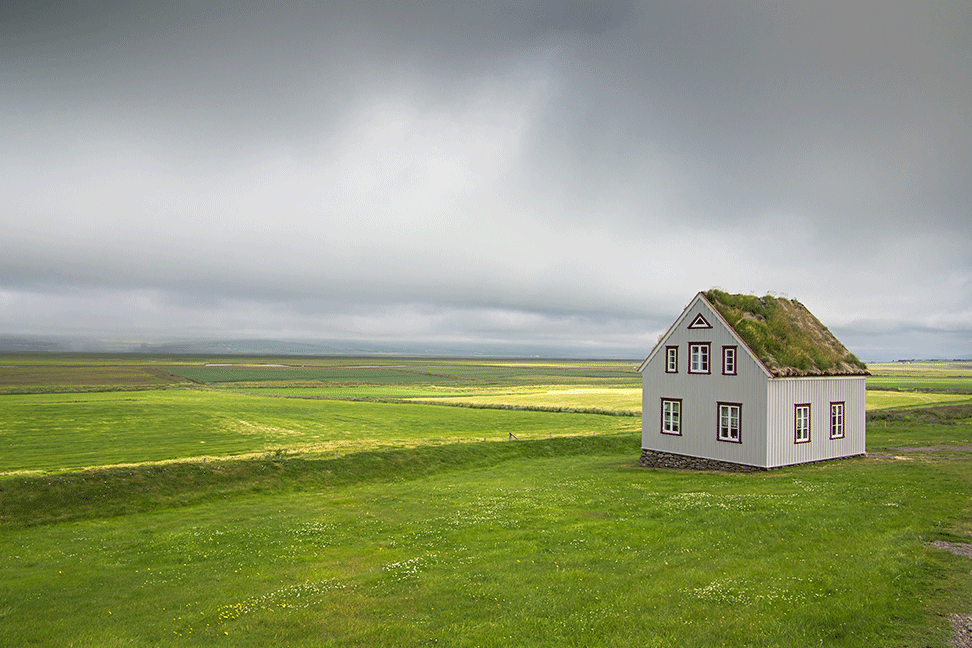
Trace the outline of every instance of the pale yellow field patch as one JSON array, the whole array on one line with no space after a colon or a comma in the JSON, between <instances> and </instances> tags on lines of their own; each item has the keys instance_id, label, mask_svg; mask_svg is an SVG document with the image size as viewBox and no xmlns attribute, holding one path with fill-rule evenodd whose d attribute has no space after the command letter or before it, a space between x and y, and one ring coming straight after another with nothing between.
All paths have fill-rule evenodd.
<instances>
[{"instance_id":1,"label":"pale yellow field patch","mask_svg":"<svg viewBox=\"0 0 972 648\"><path fill-rule=\"evenodd\" d=\"M560 385L539 388L535 387L523 389L498 388L494 390L482 390L477 393L466 396L453 396L433 399L426 402L485 405L502 405L524 407L539 407L640 412L642 388L579 387ZM427 399L417 398L408 400L422 401Z\"/></svg>"},{"instance_id":2,"label":"pale yellow field patch","mask_svg":"<svg viewBox=\"0 0 972 648\"><path fill-rule=\"evenodd\" d=\"M297 430L243 420L225 417L224 430L239 434L261 436L268 435L287 436L299 435L303 433Z\"/></svg>"}]
</instances>

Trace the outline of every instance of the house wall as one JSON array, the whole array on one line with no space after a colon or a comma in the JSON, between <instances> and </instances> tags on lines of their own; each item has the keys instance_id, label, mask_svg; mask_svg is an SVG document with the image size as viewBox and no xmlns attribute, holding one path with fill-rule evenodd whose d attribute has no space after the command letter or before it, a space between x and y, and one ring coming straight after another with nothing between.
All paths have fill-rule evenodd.
<instances>
[{"instance_id":1,"label":"house wall","mask_svg":"<svg viewBox=\"0 0 972 648\"><path fill-rule=\"evenodd\" d=\"M865 411L866 401L865 378L860 376L838 377L776 378L768 380L766 417L767 443L767 468L865 454ZM797 404L810 404L810 443L795 443L795 408ZM830 403L845 402L845 430L843 439L830 439Z\"/></svg>"},{"instance_id":2,"label":"house wall","mask_svg":"<svg viewBox=\"0 0 972 648\"><path fill-rule=\"evenodd\" d=\"M721 319L702 299L696 299L676 323L643 368L643 421L642 444L643 449L707 458L754 466L765 466L767 452L766 441L766 386L768 378L763 368L747 351ZM717 440L718 402L742 403L740 444ZM661 398L682 399L681 436L662 434ZM689 346L691 342L711 342L710 374L689 374ZM736 354L737 375L722 376L722 348L725 344L738 346ZM665 346L678 345L678 373L666 373L666 359ZM700 312L713 328L693 329L686 328Z\"/></svg>"}]
</instances>

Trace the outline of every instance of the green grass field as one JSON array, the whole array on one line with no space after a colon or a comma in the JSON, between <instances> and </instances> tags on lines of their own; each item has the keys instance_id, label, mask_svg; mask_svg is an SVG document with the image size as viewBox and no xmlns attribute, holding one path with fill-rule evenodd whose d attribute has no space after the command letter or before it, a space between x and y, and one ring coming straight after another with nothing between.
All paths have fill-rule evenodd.
<instances>
[{"instance_id":1,"label":"green grass field","mask_svg":"<svg viewBox=\"0 0 972 648\"><path fill-rule=\"evenodd\" d=\"M636 434L641 430L639 418L508 410L484 410L416 404L280 398L207 390L11 395L0 398L0 438L6 451L0 456L0 471L50 471L121 464L264 454L282 452L314 456L390 447L463 442L506 441L511 432L522 440L563 436L623 433Z\"/></svg>"},{"instance_id":2,"label":"green grass field","mask_svg":"<svg viewBox=\"0 0 972 648\"><path fill-rule=\"evenodd\" d=\"M961 393L972 395L972 361L911 361L874 364L867 367L872 374L868 379L868 388L873 389L880 389Z\"/></svg>"},{"instance_id":3,"label":"green grass field","mask_svg":"<svg viewBox=\"0 0 972 648\"><path fill-rule=\"evenodd\" d=\"M267 380L241 370L229 381L219 359L72 358L71 379L49 359L17 365L47 371L46 377L0 382L0 443L0 645L589 646L948 646L950 613L972 613L972 561L932 547L931 540L972 540L972 450L972 421L967 408L907 411L903 407L970 402L964 395L868 391L869 404L885 398L870 416L867 457L747 475L639 469L640 418L554 410L629 410L639 406L637 377L626 363L501 363L434 360L313 359L299 377L280 367L255 367ZM117 377L152 368L166 387L94 381L81 364ZM449 402L547 409L478 409L432 404ZM285 364L294 360L267 358L259 364ZM45 393L14 393L27 386Z\"/></svg>"}]
</instances>

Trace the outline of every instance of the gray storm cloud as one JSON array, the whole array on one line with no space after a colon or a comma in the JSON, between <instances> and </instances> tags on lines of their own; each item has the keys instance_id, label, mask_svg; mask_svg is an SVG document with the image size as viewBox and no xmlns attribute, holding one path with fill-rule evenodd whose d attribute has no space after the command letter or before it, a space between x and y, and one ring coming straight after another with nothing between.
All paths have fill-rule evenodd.
<instances>
[{"instance_id":1,"label":"gray storm cloud","mask_svg":"<svg viewBox=\"0 0 972 648\"><path fill-rule=\"evenodd\" d=\"M778 291L800 299L864 358L972 354L972 119L972 6L962 2L659 3L550 1L497 3L357 2L240 7L234 3L4 3L0 8L0 215L0 334L79 334L141 340L181 337L263 337L448 342L474 347L500 343L642 356L695 292L714 286L742 292Z\"/></svg>"}]
</instances>

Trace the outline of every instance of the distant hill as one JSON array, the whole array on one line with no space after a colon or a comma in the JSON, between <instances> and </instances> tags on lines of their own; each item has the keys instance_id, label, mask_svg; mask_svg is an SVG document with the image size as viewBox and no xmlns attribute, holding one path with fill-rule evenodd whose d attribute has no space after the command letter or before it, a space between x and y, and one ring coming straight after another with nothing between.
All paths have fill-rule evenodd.
<instances>
[{"instance_id":1,"label":"distant hill","mask_svg":"<svg viewBox=\"0 0 972 648\"><path fill-rule=\"evenodd\" d=\"M621 349L580 349L557 345L542 345L512 342L457 343L413 342L375 342L334 340L312 341L295 341L263 339L199 340L180 340L156 342L75 337L0 336L0 353L138 353L162 355L233 355L294 356L327 355L361 356L387 355L473 357L477 356L492 357L599 358L630 359L639 357L639 352Z\"/></svg>"},{"instance_id":2,"label":"distant hill","mask_svg":"<svg viewBox=\"0 0 972 648\"><path fill-rule=\"evenodd\" d=\"M50 338L26 336L0 336L0 352L40 353L49 352L61 352L70 351L71 349L64 345L63 341L59 341L55 338Z\"/></svg>"}]
</instances>

